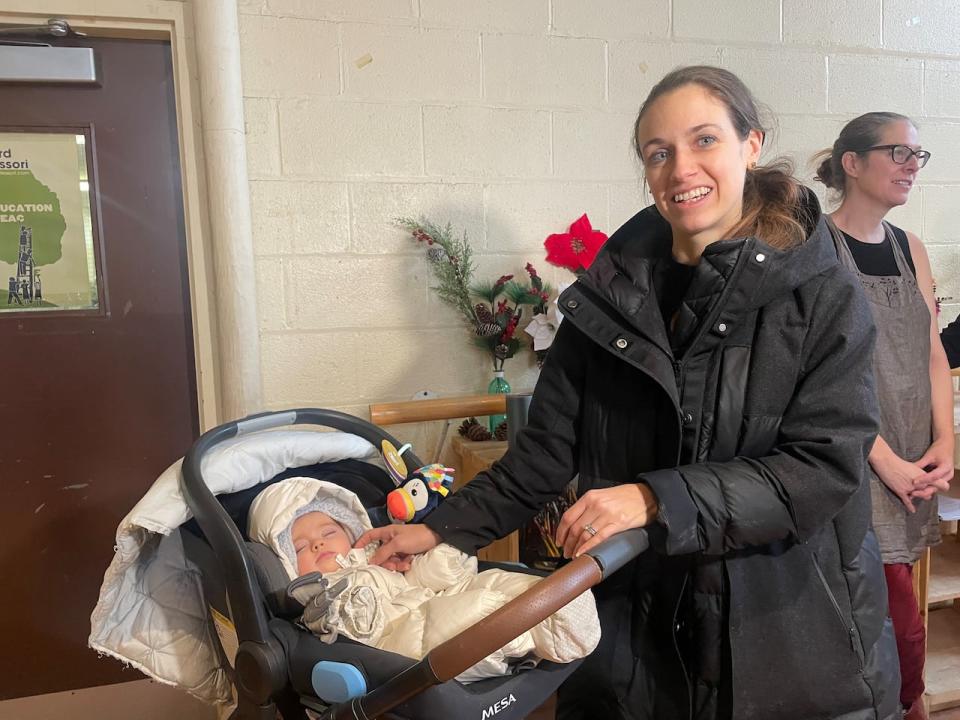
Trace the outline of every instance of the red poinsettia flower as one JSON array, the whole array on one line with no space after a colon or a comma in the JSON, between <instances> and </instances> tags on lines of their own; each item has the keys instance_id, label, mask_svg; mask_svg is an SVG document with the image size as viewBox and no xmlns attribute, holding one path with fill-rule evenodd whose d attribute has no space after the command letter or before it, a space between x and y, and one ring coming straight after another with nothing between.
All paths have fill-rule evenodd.
<instances>
[{"instance_id":1,"label":"red poinsettia flower","mask_svg":"<svg viewBox=\"0 0 960 720\"><path fill-rule=\"evenodd\" d=\"M605 233L593 229L588 217L585 213L571 225L568 233L552 234L545 240L544 245L548 252L546 260L552 264L569 269L574 272L581 272L590 266L607 237Z\"/></svg>"}]
</instances>

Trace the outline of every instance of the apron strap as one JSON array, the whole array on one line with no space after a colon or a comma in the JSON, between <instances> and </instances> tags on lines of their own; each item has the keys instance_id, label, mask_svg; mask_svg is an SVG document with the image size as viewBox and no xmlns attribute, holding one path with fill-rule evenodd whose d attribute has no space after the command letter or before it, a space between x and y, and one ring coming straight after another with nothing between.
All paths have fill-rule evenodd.
<instances>
[{"instance_id":1,"label":"apron strap","mask_svg":"<svg viewBox=\"0 0 960 720\"><path fill-rule=\"evenodd\" d=\"M834 222L830 215L824 215L826 223L834 243L838 258L843 266L854 272L859 276L860 272L847 243L841 232Z\"/></svg>"},{"instance_id":2,"label":"apron strap","mask_svg":"<svg viewBox=\"0 0 960 720\"><path fill-rule=\"evenodd\" d=\"M916 284L916 278L907 261L901 245L894 232L893 227L888 221L884 220L882 222L887 240L891 245L896 263L901 276L906 282Z\"/></svg>"}]
</instances>

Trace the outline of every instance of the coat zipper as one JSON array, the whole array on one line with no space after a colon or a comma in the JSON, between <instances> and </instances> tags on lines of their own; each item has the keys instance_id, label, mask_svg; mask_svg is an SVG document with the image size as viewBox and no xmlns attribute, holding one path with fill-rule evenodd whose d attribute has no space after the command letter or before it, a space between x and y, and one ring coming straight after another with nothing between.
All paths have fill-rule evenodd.
<instances>
[{"instance_id":1,"label":"coat zipper","mask_svg":"<svg viewBox=\"0 0 960 720\"><path fill-rule=\"evenodd\" d=\"M677 630L679 610L683 600L683 596L689 579L689 572L685 572L681 587L678 600L674 610L671 632L675 651L680 664L681 669L687 691L688 705L688 720L693 720L693 691L691 683L679 644L677 636Z\"/></svg>"},{"instance_id":2,"label":"coat zipper","mask_svg":"<svg viewBox=\"0 0 960 720\"><path fill-rule=\"evenodd\" d=\"M674 464L679 465L681 460L683 447L683 429L686 424L685 413L682 406L683 390L683 372L682 361L671 359L678 395L678 416L680 424L680 441L677 446L676 458Z\"/></svg>"},{"instance_id":3,"label":"coat zipper","mask_svg":"<svg viewBox=\"0 0 960 720\"><path fill-rule=\"evenodd\" d=\"M855 629L851 626L847 627L846 621L839 605L825 578L815 553L811 553L813 564L822 585L842 625L847 631L851 649L857 658L859 672L863 671L864 660L861 650L858 645Z\"/></svg>"}]
</instances>

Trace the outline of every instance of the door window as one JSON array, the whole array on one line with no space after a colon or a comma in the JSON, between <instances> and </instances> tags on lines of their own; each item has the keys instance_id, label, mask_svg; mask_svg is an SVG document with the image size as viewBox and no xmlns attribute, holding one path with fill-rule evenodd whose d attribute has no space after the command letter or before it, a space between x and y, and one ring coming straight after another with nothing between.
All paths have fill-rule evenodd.
<instances>
[{"instance_id":1,"label":"door window","mask_svg":"<svg viewBox=\"0 0 960 720\"><path fill-rule=\"evenodd\" d=\"M91 196L92 181L88 162L89 130L0 132L0 312L97 311L101 308Z\"/></svg>"}]
</instances>

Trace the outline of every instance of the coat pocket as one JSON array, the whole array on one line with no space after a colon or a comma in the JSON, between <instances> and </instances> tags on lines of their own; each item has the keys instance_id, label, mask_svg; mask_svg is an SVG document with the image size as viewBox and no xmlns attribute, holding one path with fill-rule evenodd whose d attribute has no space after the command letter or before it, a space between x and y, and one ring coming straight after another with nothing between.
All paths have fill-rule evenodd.
<instances>
[{"instance_id":1,"label":"coat pocket","mask_svg":"<svg viewBox=\"0 0 960 720\"><path fill-rule=\"evenodd\" d=\"M831 589L821 568L815 553L811 553L811 559L819 582L832 607L842 629L847 638L851 651L856 655L859 671L863 672L865 660L861 644L852 620L846 618L836 597Z\"/></svg>"}]
</instances>

